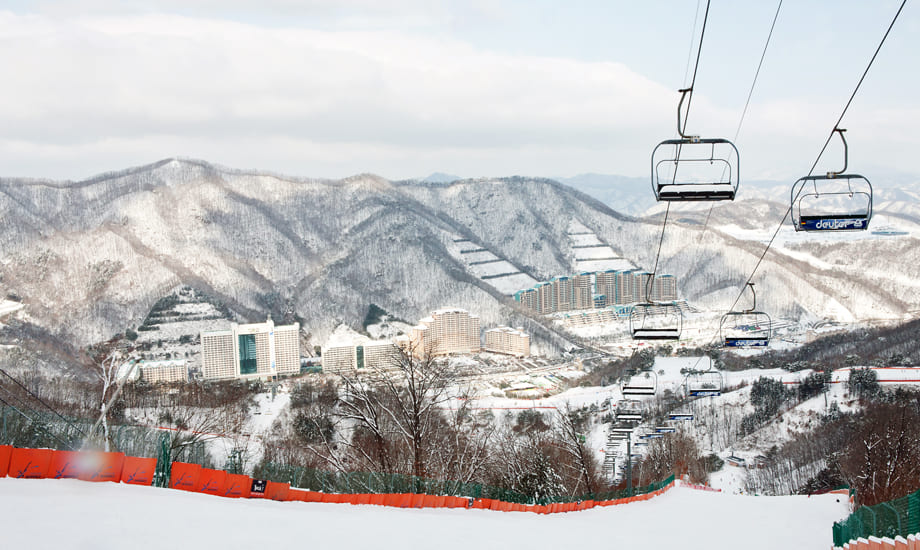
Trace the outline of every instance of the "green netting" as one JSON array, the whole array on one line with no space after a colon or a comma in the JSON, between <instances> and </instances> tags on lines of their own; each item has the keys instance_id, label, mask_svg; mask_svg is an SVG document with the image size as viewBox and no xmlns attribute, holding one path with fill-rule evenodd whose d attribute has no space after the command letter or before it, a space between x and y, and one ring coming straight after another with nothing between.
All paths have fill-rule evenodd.
<instances>
[{"instance_id":1,"label":"green netting","mask_svg":"<svg viewBox=\"0 0 920 550\"><path fill-rule=\"evenodd\" d=\"M870 536L885 537L905 536L920 533L920 490L906 496L872 506L865 506L861 507L843 521L835 522L833 526L833 537L835 546L841 546L845 543L861 537L865 538Z\"/></svg>"},{"instance_id":2,"label":"green netting","mask_svg":"<svg viewBox=\"0 0 920 550\"><path fill-rule=\"evenodd\" d=\"M631 496L627 489L571 496L567 495L549 496L535 499L529 496L499 487L448 480L436 480L407 475L366 472L339 473L295 466L270 463L263 463L254 470L253 477L283 483L302 489L331 493L354 494L408 493L456 496L491 499L514 503L543 505L553 503L611 500ZM633 488L631 495L638 495L653 492L674 481L674 475L666 479L643 487Z\"/></svg>"}]
</instances>

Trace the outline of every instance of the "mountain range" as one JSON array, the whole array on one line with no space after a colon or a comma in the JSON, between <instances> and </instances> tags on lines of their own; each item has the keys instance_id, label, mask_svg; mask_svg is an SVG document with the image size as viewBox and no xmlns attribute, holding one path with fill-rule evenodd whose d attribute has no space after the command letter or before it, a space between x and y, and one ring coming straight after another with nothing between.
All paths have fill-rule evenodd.
<instances>
[{"instance_id":1,"label":"mountain range","mask_svg":"<svg viewBox=\"0 0 920 550\"><path fill-rule=\"evenodd\" d=\"M680 294L695 309L715 312L729 310L755 266L759 308L796 322L898 320L915 317L920 309L920 257L916 235L920 234L920 193L911 185L878 193L873 230L882 222L899 230L897 235L854 234L818 236L793 232L786 221L765 255L764 250L783 215L788 189L764 184L744 189L745 197L730 203L672 205L662 240L663 206L655 204L646 185L624 178L605 196L603 175L568 182L584 191L551 179L516 177L439 181L389 181L369 173L334 181L224 168L200 160L168 159L153 164L100 175L80 182L0 178L0 291L24 306L16 315L80 347L141 324L156 301L177 287L190 286L228 307L240 321L259 321L267 315L301 322L311 341L320 344L340 323L359 328L372 303L395 317L413 322L440 306L459 306L481 315L484 328L498 324L524 326L546 353L563 349L578 339L518 307L509 295L539 281L584 270L636 267L676 275Z\"/></svg>"}]
</instances>

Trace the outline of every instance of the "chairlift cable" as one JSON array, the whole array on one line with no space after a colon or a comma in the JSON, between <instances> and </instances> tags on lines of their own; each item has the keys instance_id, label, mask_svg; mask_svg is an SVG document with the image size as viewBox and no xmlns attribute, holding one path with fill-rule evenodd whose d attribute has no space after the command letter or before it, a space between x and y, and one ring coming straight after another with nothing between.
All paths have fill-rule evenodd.
<instances>
[{"instance_id":1,"label":"chairlift cable","mask_svg":"<svg viewBox=\"0 0 920 550\"><path fill-rule=\"evenodd\" d=\"M650 289L653 284L653 281L656 275L663 243L666 227L669 215L670 205L670 200L667 204L664 219L661 230L658 248L655 259L654 267L650 279L646 282L645 297L647 302L650 302Z\"/></svg>"},{"instance_id":2,"label":"chairlift cable","mask_svg":"<svg viewBox=\"0 0 920 550\"><path fill-rule=\"evenodd\" d=\"M690 107L692 100L694 87L701 55L702 48L708 16L710 4L710 0L707 0L706 8L703 21L696 59L694 67L693 76L689 87L690 91L689 97L687 101L687 107L686 114L684 118L684 130L686 127L687 120L689 117Z\"/></svg>"},{"instance_id":3,"label":"chairlift cable","mask_svg":"<svg viewBox=\"0 0 920 550\"><path fill-rule=\"evenodd\" d=\"M36 420L23 412L16 407L0 397L0 402L8 407L20 415L25 418L39 429L43 431L59 442L64 446L74 451L74 447L72 443L62 439L43 426L41 422Z\"/></svg>"},{"instance_id":4,"label":"chairlift cable","mask_svg":"<svg viewBox=\"0 0 920 550\"><path fill-rule=\"evenodd\" d=\"M689 88L685 88L682 92L689 90L689 96L687 100L686 114L683 123L683 128L680 124L681 118L680 110L682 105L678 105L678 134L682 137L684 136L690 109L701 53L710 4L710 0L707 0L706 8L697 50L696 60L694 66L693 76ZM676 181L677 169L677 162L672 175L672 184ZM679 161L680 157L681 146L678 145L675 161ZM694 29L695 34L696 19L698 18L698 8L695 16ZM692 53L692 41L690 50ZM686 82L686 70L684 81ZM683 101L683 95L681 101Z\"/></svg>"},{"instance_id":5,"label":"chairlift cable","mask_svg":"<svg viewBox=\"0 0 920 550\"><path fill-rule=\"evenodd\" d=\"M15 378L5 371L4 369L0 368L0 373L1 373L8 378L47 408L58 417L76 430L85 437L87 436L83 431L70 421L63 416L55 409L42 399L31 391Z\"/></svg>"},{"instance_id":6,"label":"chairlift cable","mask_svg":"<svg viewBox=\"0 0 920 550\"><path fill-rule=\"evenodd\" d=\"M855 87L839 117L833 127L812 166L808 173L808 178L813 174L821 158L826 150L859 90L870 69L903 9L906 4L907 0L902 0L901 4ZM792 205L796 202L793 200L777 227L763 252L760 256L741 291L729 309L733 310L742 297L747 286L752 280L774 242L786 219L792 212Z\"/></svg>"},{"instance_id":7,"label":"chairlift cable","mask_svg":"<svg viewBox=\"0 0 920 550\"><path fill-rule=\"evenodd\" d=\"M695 33L697 27L700 3L701 0L697 0L695 12L695 16L693 26L691 33L691 37L690 44L688 48L688 53L685 71L684 81L683 79L684 86L686 86L692 56L693 45L695 41Z\"/></svg>"},{"instance_id":8,"label":"chairlift cable","mask_svg":"<svg viewBox=\"0 0 920 550\"><path fill-rule=\"evenodd\" d=\"M710 0L707 0L706 8L699 41L693 75L690 86L690 96L687 102L686 116L684 118L684 129L686 128L686 124L690 109L690 103L692 99L692 91L695 84L701 53L710 4ZM649 292L657 272L665 232L670 208L670 200L667 205L654 266L651 277L646 284L646 301L650 301ZM698 1L694 24L694 35L699 9L699 0ZM675 179L677 170L675 168L673 176ZM680 153L678 148L677 156L679 160ZM679 133L683 133L683 129L679 128ZM692 51L692 40L691 42L691 53ZM685 82L686 80L686 70L685 72Z\"/></svg>"},{"instance_id":9,"label":"chairlift cable","mask_svg":"<svg viewBox=\"0 0 920 550\"><path fill-rule=\"evenodd\" d=\"M903 9L906 4L907 0L902 0L901 4L860 78L838 119L835 123L825 143L809 171L808 176L812 175L833 137L837 132L840 124L853 101L870 69ZM748 285L753 279L788 217L792 212L792 205L796 202L793 200L781 220L751 272L750 276L746 280L741 291L732 304L728 311L733 311L743 296ZM712 340L713 344L719 339L718 331Z\"/></svg>"},{"instance_id":10,"label":"chairlift cable","mask_svg":"<svg viewBox=\"0 0 920 550\"><path fill-rule=\"evenodd\" d=\"M737 142L744 121L751 101L752 97L765 57L776 24L783 0L779 0L778 5L763 49L746 101L732 142ZM708 227L708 225L715 203L711 203L705 219L698 243L701 242L704 235ZM725 174L725 170L723 167L723 178Z\"/></svg>"}]
</instances>

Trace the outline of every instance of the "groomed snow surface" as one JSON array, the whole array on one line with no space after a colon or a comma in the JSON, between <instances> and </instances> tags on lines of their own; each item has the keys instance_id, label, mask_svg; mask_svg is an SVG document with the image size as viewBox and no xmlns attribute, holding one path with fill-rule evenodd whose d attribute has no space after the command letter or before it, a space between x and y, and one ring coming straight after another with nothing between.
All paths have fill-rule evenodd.
<instances>
[{"instance_id":1,"label":"groomed snow surface","mask_svg":"<svg viewBox=\"0 0 920 550\"><path fill-rule=\"evenodd\" d=\"M677 488L648 501L554 515L465 509L402 509L344 504L235 500L175 490L73 480L29 480L0 478L0 511L3 548L157 550L165 548L331 548L338 550L383 548L454 549L591 549L595 548L806 549L831 547L831 524L847 515L846 499L840 495L765 497L732 495Z\"/></svg>"}]
</instances>

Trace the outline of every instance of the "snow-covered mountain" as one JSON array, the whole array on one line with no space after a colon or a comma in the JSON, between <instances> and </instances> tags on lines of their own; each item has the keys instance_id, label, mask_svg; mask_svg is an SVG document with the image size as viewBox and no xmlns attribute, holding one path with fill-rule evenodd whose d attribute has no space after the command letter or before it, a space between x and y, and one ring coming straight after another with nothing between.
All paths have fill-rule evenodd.
<instances>
[{"instance_id":1,"label":"snow-covered mountain","mask_svg":"<svg viewBox=\"0 0 920 550\"><path fill-rule=\"evenodd\" d=\"M0 178L0 290L25 304L23 310L33 322L82 345L140 324L158 299L183 283L232 308L242 320L258 320L271 313L277 318L298 319L319 343L341 322L359 328L372 302L395 317L413 322L439 306L459 306L481 314L484 326L501 323L527 327L548 350L566 345L555 329L516 307L509 294L534 282L587 269L654 266L661 227L660 215L640 219L621 214L597 199L552 180L516 177L435 183L414 181L392 182L367 174L340 180L317 180L222 168L201 161L171 159L74 183ZM903 319L920 310L920 258L916 238L920 216L908 190L879 209L910 233L897 236L850 235L816 238L784 229L757 272L758 306L776 316L838 320ZM727 310L760 256L785 206L769 194L714 207L708 225L699 204L671 208L658 270L677 275L680 294L701 310Z\"/></svg>"}]
</instances>

